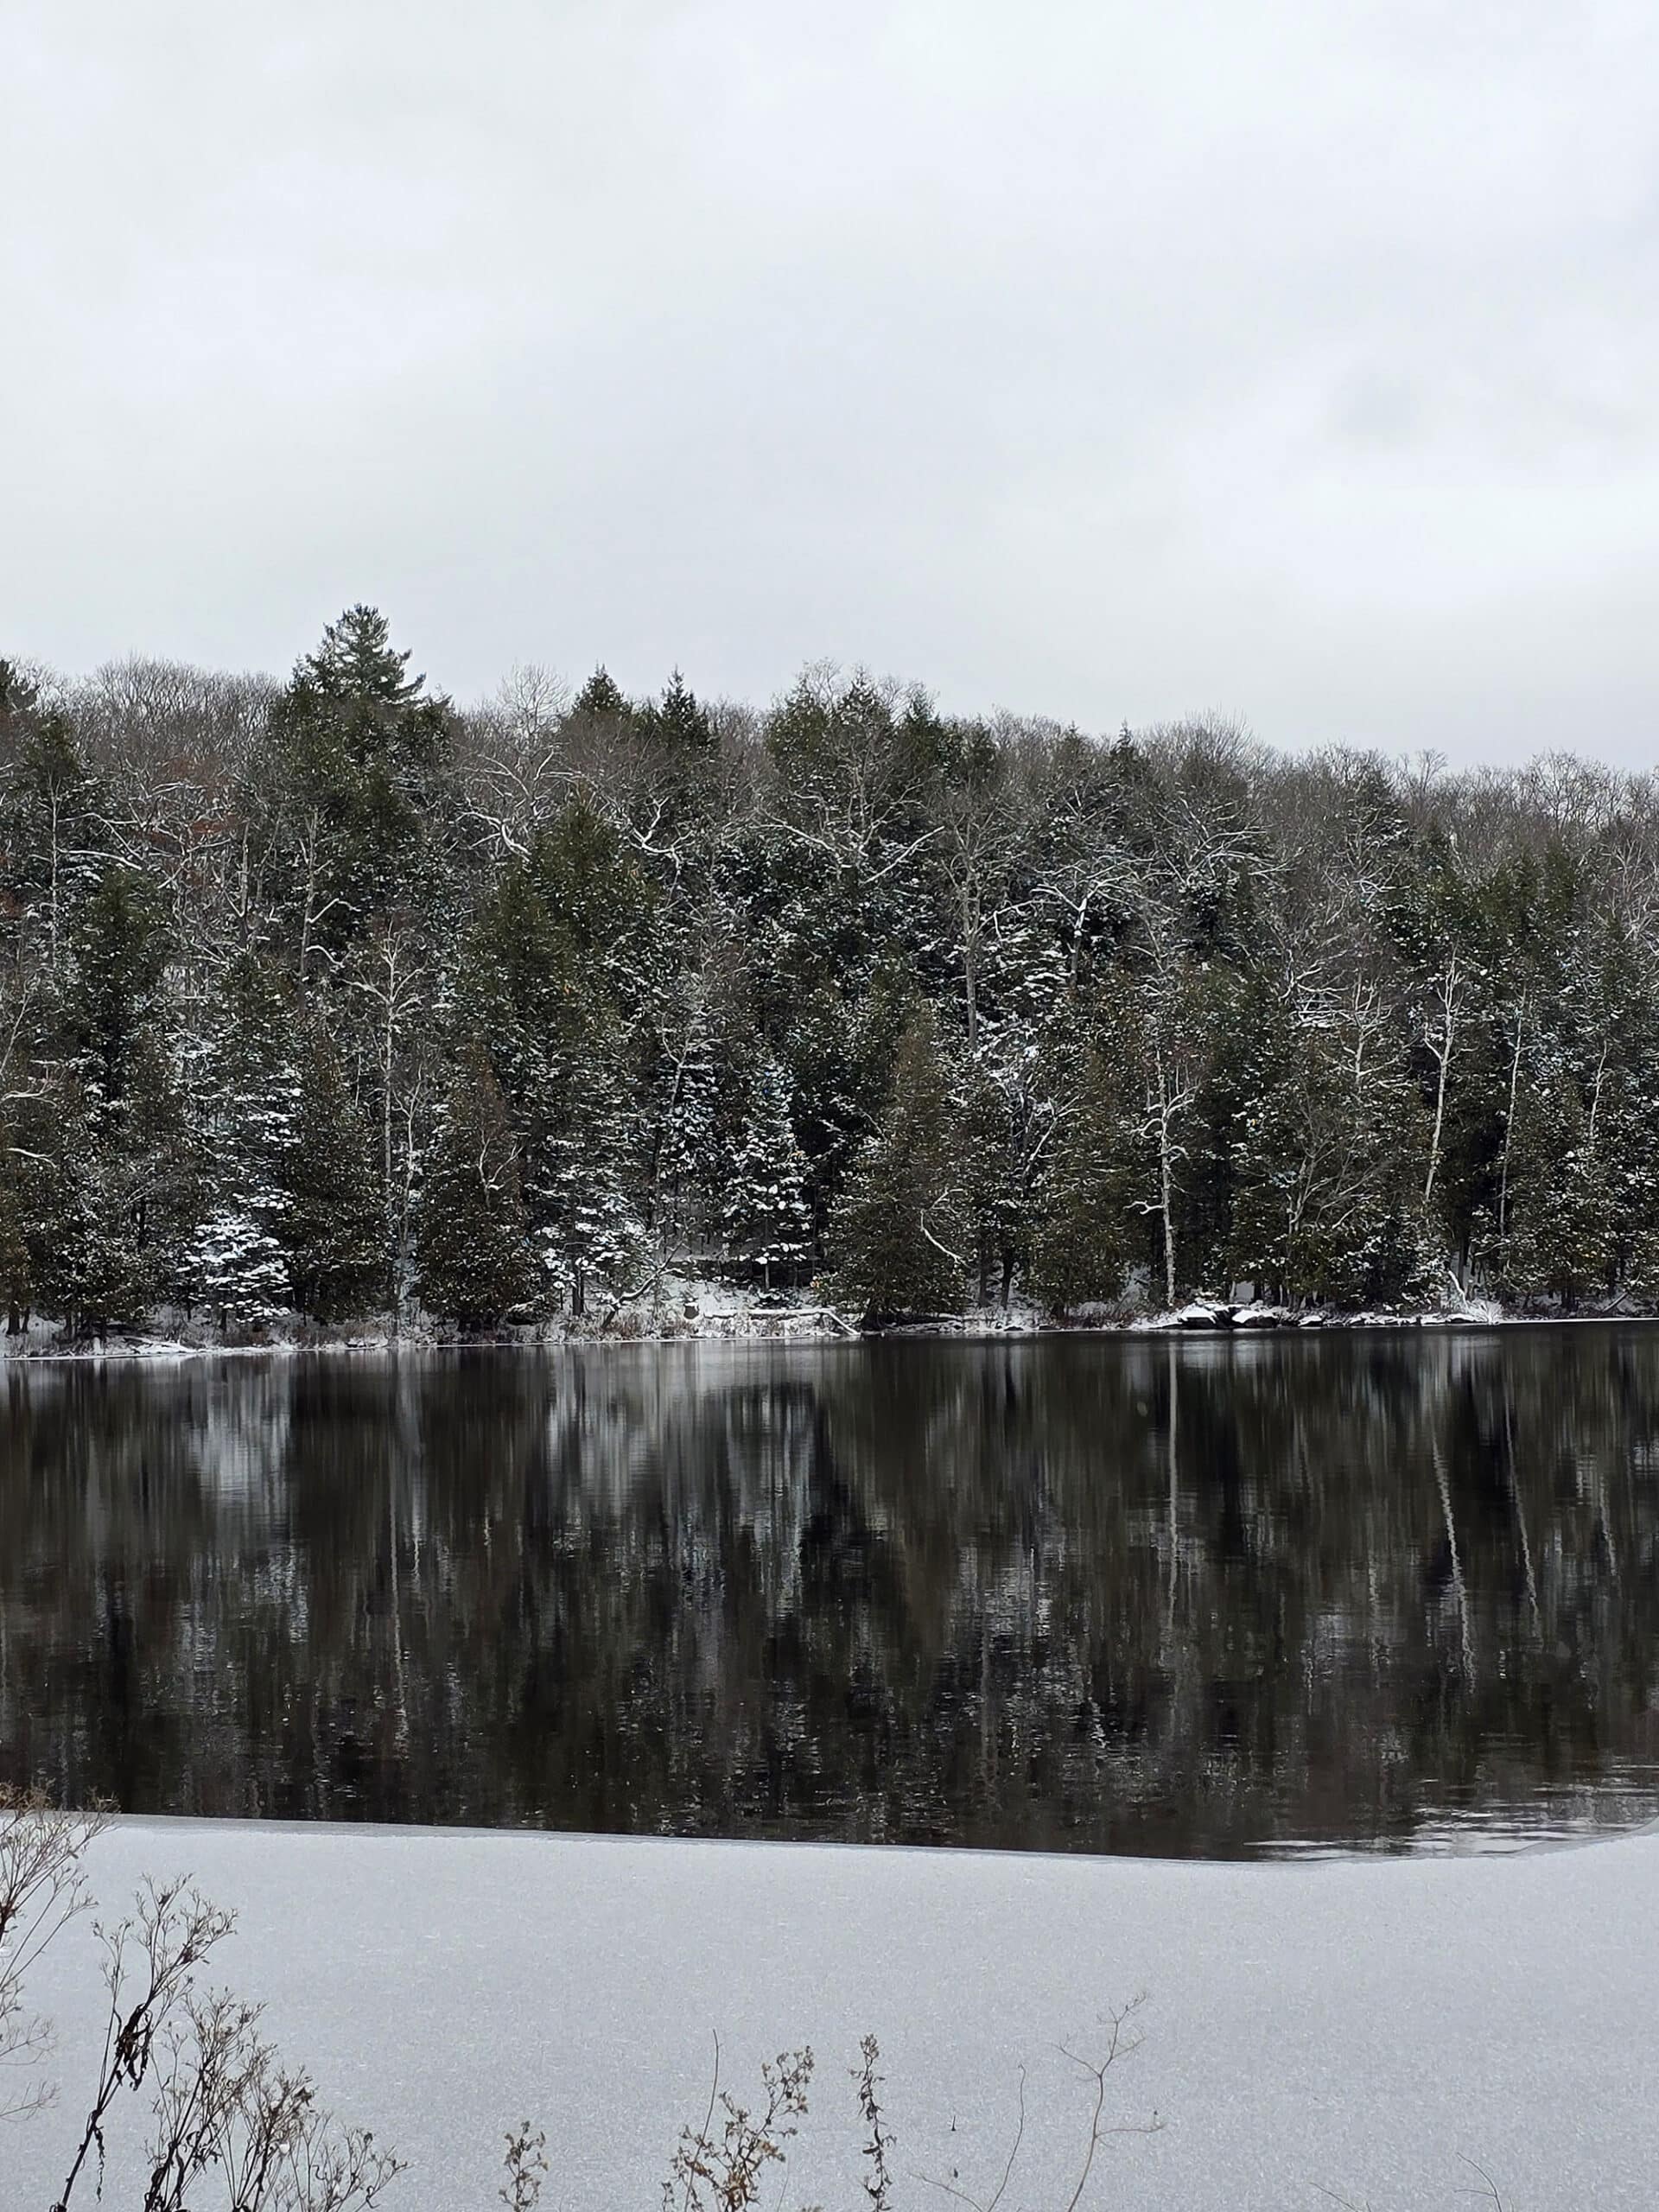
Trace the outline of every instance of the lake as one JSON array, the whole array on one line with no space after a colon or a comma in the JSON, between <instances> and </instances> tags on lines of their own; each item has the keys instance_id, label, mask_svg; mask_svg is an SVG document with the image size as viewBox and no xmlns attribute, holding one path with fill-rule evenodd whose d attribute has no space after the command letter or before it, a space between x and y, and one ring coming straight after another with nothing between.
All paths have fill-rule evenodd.
<instances>
[{"instance_id":1,"label":"lake","mask_svg":"<svg viewBox=\"0 0 1659 2212\"><path fill-rule=\"evenodd\" d=\"M1496 1847L1640 1822L1659 1812L1659 1329L1635 1325L1479 1332L630 1347L9 1365L0 1380L0 1777L144 1812L871 1840L1211 1856L1360 1848Z\"/></svg>"}]
</instances>

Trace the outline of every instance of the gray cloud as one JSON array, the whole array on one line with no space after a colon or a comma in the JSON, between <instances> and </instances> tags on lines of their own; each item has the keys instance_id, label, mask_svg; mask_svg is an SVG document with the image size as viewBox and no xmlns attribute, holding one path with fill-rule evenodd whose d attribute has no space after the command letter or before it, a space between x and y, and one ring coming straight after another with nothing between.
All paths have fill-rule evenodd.
<instances>
[{"instance_id":1,"label":"gray cloud","mask_svg":"<svg viewBox=\"0 0 1659 2212\"><path fill-rule=\"evenodd\" d=\"M929 0L792 10L771 0L480 0L470 7L290 0L278 11L53 0L0 16L5 101L0 263L9 331L0 355L0 625L8 645L75 670L128 649L283 668L346 599L375 597L436 678L471 694L524 658L654 688L677 661L702 690L766 696L822 653L928 681L954 706L1009 705L1108 727L1215 706L1288 743L1338 738L1496 759L1561 743L1634 763L1654 752L1659 486L1659 21L1649 5L1477 4Z\"/></svg>"}]
</instances>

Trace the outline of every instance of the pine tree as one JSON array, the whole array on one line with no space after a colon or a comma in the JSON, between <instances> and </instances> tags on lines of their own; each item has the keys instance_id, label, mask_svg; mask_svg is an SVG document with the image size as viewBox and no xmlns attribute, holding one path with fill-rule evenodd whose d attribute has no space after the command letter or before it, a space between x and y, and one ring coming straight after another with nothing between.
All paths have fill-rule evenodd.
<instances>
[{"instance_id":1,"label":"pine tree","mask_svg":"<svg viewBox=\"0 0 1659 2212\"><path fill-rule=\"evenodd\" d=\"M578 715L597 719L630 717L631 710L627 700L604 665L601 663L584 683L573 703L572 712Z\"/></svg>"},{"instance_id":2,"label":"pine tree","mask_svg":"<svg viewBox=\"0 0 1659 2212\"><path fill-rule=\"evenodd\" d=\"M320 647L298 663L297 679L318 698L354 708L370 704L394 710L409 707L422 696L425 677L408 675L409 651L391 648L387 620L376 608L358 602L327 627Z\"/></svg>"},{"instance_id":3,"label":"pine tree","mask_svg":"<svg viewBox=\"0 0 1659 2212\"><path fill-rule=\"evenodd\" d=\"M67 950L73 918L109 861L109 839L95 779L86 767L65 715L37 709L35 690L13 676L8 690L11 702L3 717L10 760L0 803L0 912L20 951L37 947L48 974L55 974Z\"/></svg>"},{"instance_id":4,"label":"pine tree","mask_svg":"<svg viewBox=\"0 0 1659 2212\"><path fill-rule=\"evenodd\" d=\"M9 1131L0 1130L0 1303L6 1306L8 1334L18 1335L33 1301L34 1276L27 1236L27 1197L22 1166L14 1152Z\"/></svg>"},{"instance_id":5,"label":"pine tree","mask_svg":"<svg viewBox=\"0 0 1659 2212\"><path fill-rule=\"evenodd\" d=\"M179 1293L184 1254L200 1215L208 1179L198 1129L193 1121L191 1101L167 1036L155 1027L143 1039L136 1058L130 1096L116 1152L118 1170L111 1195L119 1202L146 1299L170 1303Z\"/></svg>"},{"instance_id":6,"label":"pine tree","mask_svg":"<svg viewBox=\"0 0 1659 2212\"><path fill-rule=\"evenodd\" d=\"M70 969L62 1000L67 1060L77 1074L86 1104L104 1130L113 1130L129 1098L141 1042L156 1013L168 953L163 921L152 885L136 868L113 861L104 867L76 914L70 947Z\"/></svg>"},{"instance_id":7,"label":"pine tree","mask_svg":"<svg viewBox=\"0 0 1659 2212\"><path fill-rule=\"evenodd\" d=\"M706 1013L700 1001L692 1009L683 1051L668 1069L669 1096L660 1134L657 1181L663 1217L654 1224L663 1247L683 1249L707 1231L710 1193L715 1176L719 1096Z\"/></svg>"},{"instance_id":8,"label":"pine tree","mask_svg":"<svg viewBox=\"0 0 1659 2212\"><path fill-rule=\"evenodd\" d=\"M480 1044L465 1049L423 1166L416 1215L416 1288L423 1306L471 1330L497 1325L522 1306L531 1288L518 1159L504 1100Z\"/></svg>"},{"instance_id":9,"label":"pine tree","mask_svg":"<svg viewBox=\"0 0 1659 2212\"><path fill-rule=\"evenodd\" d=\"M196 1078L200 1166L195 1199L196 1225L181 1269L180 1293L187 1304L221 1305L239 1326L245 1320L231 1314L238 1253L247 1255L251 1286L245 1301L250 1321L268 1318L263 1310L291 1303L291 1283L285 1270L280 1287L261 1272L272 1252L282 1261L290 1247L289 1189L299 1141L299 1081L292 1039L296 1011L271 967L251 953L233 960L223 977Z\"/></svg>"},{"instance_id":10,"label":"pine tree","mask_svg":"<svg viewBox=\"0 0 1659 2212\"><path fill-rule=\"evenodd\" d=\"M182 1270L188 1305L208 1307L222 1329L240 1332L261 1329L276 1319L288 1301L288 1271L283 1252L255 1212L226 1205L214 1209L199 1227L184 1257Z\"/></svg>"},{"instance_id":11,"label":"pine tree","mask_svg":"<svg viewBox=\"0 0 1659 2212\"><path fill-rule=\"evenodd\" d=\"M1017 1069L995 1069L984 1052L966 1069L960 1103L960 1155L965 1206L974 1246L976 1300L982 1306L997 1294L1007 1306L1017 1272L1029 1262L1033 1197L1029 1186L1030 1105Z\"/></svg>"},{"instance_id":12,"label":"pine tree","mask_svg":"<svg viewBox=\"0 0 1659 2212\"><path fill-rule=\"evenodd\" d=\"M1294 1304L1328 1304L1341 1308L1421 1303L1436 1289L1421 1196L1421 1164L1426 1147L1421 1105L1402 1063L1368 1066L1341 1026L1298 1023L1287 1017L1249 1071L1233 1144L1233 1212L1227 1271Z\"/></svg>"},{"instance_id":13,"label":"pine tree","mask_svg":"<svg viewBox=\"0 0 1659 2212\"><path fill-rule=\"evenodd\" d=\"M70 1337L103 1336L109 1328L138 1322L154 1295L155 1285L146 1279L131 1233L128 1206L130 1186L119 1154L101 1139L101 1115L71 1082L48 1101L37 1102L26 1139L33 1156L25 1221L31 1275L40 1310L61 1319Z\"/></svg>"},{"instance_id":14,"label":"pine tree","mask_svg":"<svg viewBox=\"0 0 1659 2212\"><path fill-rule=\"evenodd\" d=\"M322 1027L311 1021L301 1034L294 1143L289 1154L285 1182L286 1240L296 1306L319 1320L336 1321L372 1312L385 1303L388 1294L387 1225L366 1129L351 1096L337 1054Z\"/></svg>"},{"instance_id":15,"label":"pine tree","mask_svg":"<svg viewBox=\"0 0 1659 2212\"><path fill-rule=\"evenodd\" d=\"M642 717L645 732L670 760L686 762L709 756L715 749L715 738L709 715L677 668L659 702L646 707Z\"/></svg>"},{"instance_id":16,"label":"pine tree","mask_svg":"<svg viewBox=\"0 0 1659 2212\"><path fill-rule=\"evenodd\" d=\"M1552 1300L1570 1310L1611 1274L1613 1211L1608 1156L1592 1139L1588 1111L1578 1082L1564 1066L1547 1063L1521 1096L1510 1161L1507 1198L1507 1233L1493 1254L1500 1287L1509 1295L1529 1304Z\"/></svg>"},{"instance_id":17,"label":"pine tree","mask_svg":"<svg viewBox=\"0 0 1659 2212\"><path fill-rule=\"evenodd\" d=\"M931 1008L912 1019L899 1045L889 1097L880 1128L862 1149L832 1218L830 1241L837 1295L874 1316L958 1312L964 1302L965 1224L955 1151L957 1133L952 1099Z\"/></svg>"},{"instance_id":18,"label":"pine tree","mask_svg":"<svg viewBox=\"0 0 1659 2212\"><path fill-rule=\"evenodd\" d=\"M756 1070L748 1109L734 1149L723 1205L723 1227L728 1250L760 1271L762 1281L770 1288L774 1270L791 1270L801 1266L810 1249L810 1211L806 1199L804 1161L792 1129L788 1081L776 1061L768 1058Z\"/></svg>"},{"instance_id":19,"label":"pine tree","mask_svg":"<svg viewBox=\"0 0 1659 2212\"><path fill-rule=\"evenodd\" d=\"M1037 1195L1033 1284L1041 1297L1060 1313L1093 1303L1115 1304L1125 1293L1129 1270L1144 1251L1144 1212L1137 1218L1135 1199L1148 1180L1144 1149L1132 1103L1129 1072L1108 1042L1099 1042L1086 1053L1052 1141Z\"/></svg>"},{"instance_id":20,"label":"pine tree","mask_svg":"<svg viewBox=\"0 0 1659 2212\"><path fill-rule=\"evenodd\" d=\"M0 1270L32 1308L80 1329L137 1316L211 1277L248 1222L286 1256L289 1305L340 1318L402 1289L414 1160L436 1161L430 1119L478 1033L505 1099L543 1290L630 1295L671 1252L729 1236L759 1273L799 1265L799 1201L881 1311L950 1303L1027 1276L1058 1305L1114 1295L1145 1264L1160 1296L1240 1278L1335 1306L1415 1300L1449 1277L1532 1304L1593 1304L1659 1284L1659 927L1647 889L1659 872L1659 833L1645 785L1561 760L1478 785L1340 755L1280 760L1208 723L1112 743L1033 722L944 718L927 698L814 668L763 716L711 715L678 672L652 702L632 704L601 669L567 709L540 683L519 715L461 714L429 690L374 608L355 606L333 623L280 691L138 662L75 686L0 669L0 1046L14 1162L0 1171ZM961 1046L940 1046L944 1150L918 1135L915 1053L892 1101L904 1026L919 1001L950 1009ZM690 1001L724 972L718 1035L677 1054ZM790 1071L785 1111L748 1097L748 1076L772 1060ZM1115 1069L1109 1100L1071 1056L1096 1033ZM365 1190L362 1121L373 1110L379 1190Z\"/></svg>"},{"instance_id":21,"label":"pine tree","mask_svg":"<svg viewBox=\"0 0 1659 2212\"><path fill-rule=\"evenodd\" d=\"M390 912L439 918L446 903L445 861L440 831L452 751L452 714L447 702L426 694L423 677L408 674L409 652L392 648L384 615L358 604L329 626L317 651L301 659L271 715L271 740L253 796L264 836L279 862L285 920L302 982L342 957Z\"/></svg>"},{"instance_id":22,"label":"pine tree","mask_svg":"<svg viewBox=\"0 0 1659 2212\"><path fill-rule=\"evenodd\" d=\"M586 1313L589 1289L595 1284L620 1297L633 1294L649 1272L648 1239L634 1194L639 1185L634 1156L636 1132L624 1074L613 1055L601 1047L584 1063L574 1063L565 1071L561 1116L543 1139L537 1161L537 1252L551 1289L579 1316Z\"/></svg>"},{"instance_id":23,"label":"pine tree","mask_svg":"<svg viewBox=\"0 0 1659 2212\"><path fill-rule=\"evenodd\" d=\"M268 963L250 953L235 959L225 974L210 1033L202 1106L213 1148L228 1162L227 1172L237 1185L281 1188L297 1137L299 1080L295 1052L295 1031L300 1011L279 975Z\"/></svg>"}]
</instances>

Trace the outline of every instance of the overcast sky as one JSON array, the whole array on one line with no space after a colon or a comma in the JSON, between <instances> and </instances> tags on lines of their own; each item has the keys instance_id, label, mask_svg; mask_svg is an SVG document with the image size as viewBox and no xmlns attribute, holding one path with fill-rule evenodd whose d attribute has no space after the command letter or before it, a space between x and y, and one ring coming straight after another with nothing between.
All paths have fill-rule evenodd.
<instances>
[{"instance_id":1,"label":"overcast sky","mask_svg":"<svg viewBox=\"0 0 1659 2212\"><path fill-rule=\"evenodd\" d=\"M677 662L700 691L767 698L820 656L927 683L949 707L1008 707L1109 728L1215 709L1286 744L1334 738L1498 760L1560 745L1635 764L1659 751L1659 11L1651 0L284 0L270 7L0 0L0 646L76 671L129 651L283 671L346 601L378 602L435 682L470 697L525 660L654 690Z\"/></svg>"}]
</instances>

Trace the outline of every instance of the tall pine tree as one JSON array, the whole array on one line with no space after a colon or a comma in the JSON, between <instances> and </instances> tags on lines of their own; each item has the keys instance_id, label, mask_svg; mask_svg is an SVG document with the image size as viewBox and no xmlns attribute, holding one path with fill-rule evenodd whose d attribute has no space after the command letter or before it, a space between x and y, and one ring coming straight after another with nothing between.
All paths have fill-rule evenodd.
<instances>
[{"instance_id":1,"label":"tall pine tree","mask_svg":"<svg viewBox=\"0 0 1659 2212\"><path fill-rule=\"evenodd\" d=\"M912 1019L899 1045L890 1093L880 1129L861 1150L831 1221L831 1252L837 1295L875 1318L957 1312L964 1303L966 1223L957 1157L957 1117L933 1014L926 1007Z\"/></svg>"},{"instance_id":2,"label":"tall pine tree","mask_svg":"<svg viewBox=\"0 0 1659 2212\"><path fill-rule=\"evenodd\" d=\"M341 1321L384 1306L391 1290L387 1224L372 1152L371 1135L355 1106L334 1046L320 1023L308 1022L299 1039L294 1145L289 1160L287 1181L287 1240L296 1303L308 1315L326 1322Z\"/></svg>"},{"instance_id":3,"label":"tall pine tree","mask_svg":"<svg viewBox=\"0 0 1659 2212\"><path fill-rule=\"evenodd\" d=\"M799 1269L810 1249L810 1214L805 1190L805 1164L792 1128L788 1081L776 1061L768 1058L755 1071L748 1107L734 1153L723 1208L725 1234L729 1250L758 1273L769 1288L775 1273L789 1274Z\"/></svg>"},{"instance_id":4,"label":"tall pine tree","mask_svg":"<svg viewBox=\"0 0 1659 2212\"><path fill-rule=\"evenodd\" d=\"M524 1305L531 1287L518 1157L503 1097L482 1046L476 1043L465 1049L423 1166L416 1216L416 1288L426 1310L474 1330L499 1324Z\"/></svg>"}]
</instances>

